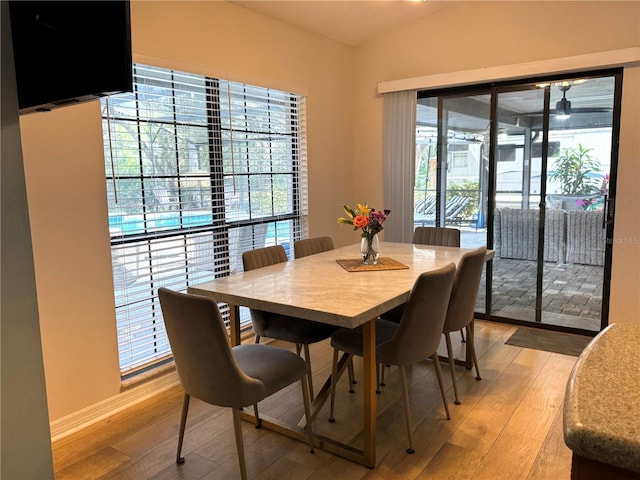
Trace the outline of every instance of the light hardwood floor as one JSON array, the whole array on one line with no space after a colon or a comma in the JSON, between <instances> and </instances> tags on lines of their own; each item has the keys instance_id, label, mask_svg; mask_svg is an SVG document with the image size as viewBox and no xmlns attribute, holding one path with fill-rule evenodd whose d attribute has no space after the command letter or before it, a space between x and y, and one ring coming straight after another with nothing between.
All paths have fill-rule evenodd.
<instances>
[{"instance_id":1,"label":"light hardwood floor","mask_svg":"<svg viewBox=\"0 0 640 480\"><path fill-rule=\"evenodd\" d=\"M454 405L449 367L443 364L443 373L450 398L451 420L446 419L431 360L425 361L409 369L411 404L413 419L415 455L408 455L404 413L397 372L394 368L386 369L386 385L378 399L378 460L375 469L369 469L317 449L313 455L308 452L308 446L272 432L242 423L249 478L259 479L353 480L358 479L410 480L419 479L538 479L561 480L570 478L571 453L564 443L562 432L562 409L565 387L576 357L511 346L504 343L517 327L497 323L476 321L476 341L482 381L475 381L473 372L459 366L456 370L462 404ZM56 479L159 479L209 480L240 478L230 411L192 400L183 450L186 462L179 466L174 462L183 391L176 388L52 444ZM328 403L313 424L315 430L358 445L362 406L361 384L356 385L356 393L348 394L345 374L339 383L336 404L336 423L327 423ZM261 413L295 422L303 413L299 383L261 403ZM316 391L331 370L331 349L327 341L311 346ZM361 363L356 359L356 376Z\"/></svg>"}]
</instances>

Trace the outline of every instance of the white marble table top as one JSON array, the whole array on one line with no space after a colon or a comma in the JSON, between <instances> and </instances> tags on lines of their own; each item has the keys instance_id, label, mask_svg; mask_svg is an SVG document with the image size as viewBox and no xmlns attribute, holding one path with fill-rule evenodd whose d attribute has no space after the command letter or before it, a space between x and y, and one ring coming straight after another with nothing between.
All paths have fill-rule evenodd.
<instances>
[{"instance_id":1,"label":"white marble table top","mask_svg":"<svg viewBox=\"0 0 640 480\"><path fill-rule=\"evenodd\" d=\"M249 307L345 327L354 328L407 301L416 277L422 273L440 268L450 263L458 264L462 255L470 249L385 242L381 242L380 257L389 257L409 267L402 270L347 272L337 263L337 259L359 259L359 244L353 245L250 271L229 276L189 287L189 293L209 296L220 302ZM493 258L493 251L488 251L487 260Z\"/></svg>"}]
</instances>

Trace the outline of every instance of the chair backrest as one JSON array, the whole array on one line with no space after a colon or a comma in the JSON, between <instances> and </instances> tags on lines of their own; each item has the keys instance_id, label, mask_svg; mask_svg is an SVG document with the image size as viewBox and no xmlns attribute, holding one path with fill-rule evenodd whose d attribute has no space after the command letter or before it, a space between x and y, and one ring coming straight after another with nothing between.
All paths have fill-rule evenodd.
<instances>
[{"instance_id":1,"label":"chair backrest","mask_svg":"<svg viewBox=\"0 0 640 480\"><path fill-rule=\"evenodd\" d=\"M480 247L472 251L465 253L459 263L454 281L443 331L448 332L459 330L470 324L474 317L475 307L485 261L487 251L486 247Z\"/></svg>"},{"instance_id":2,"label":"chair backrest","mask_svg":"<svg viewBox=\"0 0 640 480\"><path fill-rule=\"evenodd\" d=\"M412 243L417 244L456 247L460 247L460 230L455 228L443 227L416 227L413 234Z\"/></svg>"},{"instance_id":3,"label":"chair backrest","mask_svg":"<svg viewBox=\"0 0 640 480\"><path fill-rule=\"evenodd\" d=\"M280 263L287 262L288 258L284 249L280 244L274 246L264 247L244 252L242 256L244 271L248 271ZM251 308L250 312L253 329L256 335L260 337L267 336L267 331L273 314L264 311Z\"/></svg>"},{"instance_id":4,"label":"chair backrest","mask_svg":"<svg viewBox=\"0 0 640 480\"><path fill-rule=\"evenodd\" d=\"M440 269L422 274L416 279L414 284L397 330L394 336L386 342L379 344L376 350L380 361L395 365L408 365L416 363L432 355L437 351L440 341L456 269L452 263Z\"/></svg>"},{"instance_id":5,"label":"chair backrest","mask_svg":"<svg viewBox=\"0 0 640 480\"><path fill-rule=\"evenodd\" d=\"M211 298L172 291L166 288L160 288L158 292L165 325L180 382L186 394L193 396L213 405L228 407L248 406L265 391L265 387L262 382L246 375L239 367L232 352L226 329L217 305Z\"/></svg>"},{"instance_id":6,"label":"chair backrest","mask_svg":"<svg viewBox=\"0 0 640 480\"><path fill-rule=\"evenodd\" d=\"M295 258L299 258L323 252L335 249L334 248L334 244L332 238L328 236L320 236L322 237L317 237L299 240L294 243L294 252Z\"/></svg>"},{"instance_id":7,"label":"chair backrest","mask_svg":"<svg viewBox=\"0 0 640 480\"><path fill-rule=\"evenodd\" d=\"M279 245L264 247L243 252L242 257L244 271L248 271L267 266L288 261L288 258L283 246Z\"/></svg>"}]
</instances>

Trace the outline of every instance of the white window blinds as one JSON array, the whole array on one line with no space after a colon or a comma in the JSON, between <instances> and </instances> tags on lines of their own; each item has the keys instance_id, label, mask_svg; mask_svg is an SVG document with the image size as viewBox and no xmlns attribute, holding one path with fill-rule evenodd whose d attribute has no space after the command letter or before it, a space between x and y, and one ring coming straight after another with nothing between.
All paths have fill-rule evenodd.
<instances>
[{"instance_id":1,"label":"white window blinds","mask_svg":"<svg viewBox=\"0 0 640 480\"><path fill-rule=\"evenodd\" d=\"M241 252L269 245L282 244L291 257L293 241L301 238L304 227L306 199L304 121L304 99L291 93L145 65L135 64L134 69L134 92L102 100L105 159L119 351L121 372L125 375L169 358L171 354L157 297L157 289L162 286L183 292L189 286L242 270ZM220 304L223 315L227 315L226 305Z\"/></svg>"}]
</instances>

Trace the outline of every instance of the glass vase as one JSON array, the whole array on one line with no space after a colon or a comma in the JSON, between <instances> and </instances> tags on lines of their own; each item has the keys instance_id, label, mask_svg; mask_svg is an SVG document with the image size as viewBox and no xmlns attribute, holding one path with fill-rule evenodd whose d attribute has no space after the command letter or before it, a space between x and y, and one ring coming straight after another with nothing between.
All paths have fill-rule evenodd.
<instances>
[{"instance_id":1,"label":"glass vase","mask_svg":"<svg viewBox=\"0 0 640 480\"><path fill-rule=\"evenodd\" d=\"M377 264L379 256L379 239L377 234L373 235L368 235L362 236L361 243L360 247L363 264L368 265L373 265Z\"/></svg>"}]
</instances>

